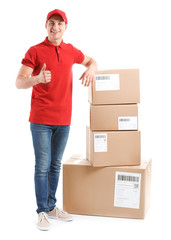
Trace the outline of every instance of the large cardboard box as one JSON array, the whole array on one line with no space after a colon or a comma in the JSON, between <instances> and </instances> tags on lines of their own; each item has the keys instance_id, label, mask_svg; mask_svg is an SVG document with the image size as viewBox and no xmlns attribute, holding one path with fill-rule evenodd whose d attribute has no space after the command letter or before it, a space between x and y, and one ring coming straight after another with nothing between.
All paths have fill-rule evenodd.
<instances>
[{"instance_id":1,"label":"large cardboard box","mask_svg":"<svg viewBox=\"0 0 171 240\"><path fill-rule=\"evenodd\" d=\"M87 127L86 130L86 157L91 163L94 167L107 166L120 166L127 165L125 166L134 165L140 165L141 161L141 136L140 131L91 131L89 127Z\"/></svg>"},{"instance_id":2,"label":"large cardboard box","mask_svg":"<svg viewBox=\"0 0 171 240\"><path fill-rule=\"evenodd\" d=\"M151 173L151 166L152 162L151 160L145 161L144 160L140 166L108 167L104 167L96 168L92 167L89 161L79 159L77 155L75 159L74 155L72 158L63 163L63 209L68 212L74 214L79 214L114 217L135 218L140 219L144 218L150 205L150 195Z\"/></svg>"},{"instance_id":3,"label":"large cardboard box","mask_svg":"<svg viewBox=\"0 0 171 240\"><path fill-rule=\"evenodd\" d=\"M139 103L140 101L140 91L139 74L139 70L137 69L123 69L121 70L109 70L97 71L95 81L89 87L89 91L88 98L89 102L95 105L102 104L124 104Z\"/></svg>"},{"instance_id":4,"label":"large cardboard box","mask_svg":"<svg viewBox=\"0 0 171 240\"><path fill-rule=\"evenodd\" d=\"M138 106L137 104L117 105L94 105L90 104L90 129L93 130L138 130Z\"/></svg>"}]
</instances>

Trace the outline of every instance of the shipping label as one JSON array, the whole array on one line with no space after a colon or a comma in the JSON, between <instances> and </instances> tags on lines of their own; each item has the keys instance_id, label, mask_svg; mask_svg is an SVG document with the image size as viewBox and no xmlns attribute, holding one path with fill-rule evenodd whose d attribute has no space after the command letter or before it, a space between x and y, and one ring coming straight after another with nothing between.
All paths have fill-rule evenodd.
<instances>
[{"instance_id":1,"label":"shipping label","mask_svg":"<svg viewBox=\"0 0 171 240\"><path fill-rule=\"evenodd\" d=\"M138 126L137 128L137 116L121 116L123 117L118 117L118 130L137 130Z\"/></svg>"},{"instance_id":2,"label":"shipping label","mask_svg":"<svg viewBox=\"0 0 171 240\"><path fill-rule=\"evenodd\" d=\"M107 134L105 133L102 134L102 133L98 134L94 134L94 152L107 152Z\"/></svg>"},{"instance_id":3,"label":"shipping label","mask_svg":"<svg viewBox=\"0 0 171 240\"><path fill-rule=\"evenodd\" d=\"M114 199L114 206L116 207L131 208L135 209L139 209L140 197L141 178L141 174L137 173L121 172L116 172L115 175L115 180Z\"/></svg>"},{"instance_id":4,"label":"shipping label","mask_svg":"<svg viewBox=\"0 0 171 240\"><path fill-rule=\"evenodd\" d=\"M98 74L100 75L96 75L95 80L95 90L98 91L107 91L116 90L120 90L120 78L119 74Z\"/></svg>"}]
</instances>

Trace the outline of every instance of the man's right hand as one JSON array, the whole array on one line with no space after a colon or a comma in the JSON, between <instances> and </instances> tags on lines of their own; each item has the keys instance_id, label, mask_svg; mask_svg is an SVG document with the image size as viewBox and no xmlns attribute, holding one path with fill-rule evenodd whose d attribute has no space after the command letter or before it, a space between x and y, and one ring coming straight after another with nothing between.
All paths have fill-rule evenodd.
<instances>
[{"instance_id":1,"label":"man's right hand","mask_svg":"<svg viewBox=\"0 0 171 240\"><path fill-rule=\"evenodd\" d=\"M47 70L46 69L46 64L44 63L42 68L39 74L35 76L30 77L33 72L33 68L29 67L25 65L22 65L19 71L16 81L16 87L19 89L26 89L34 86L40 83L44 83L45 84L50 82L51 80L51 72Z\"/></svg>"},{"instance_id":2,"label":"man's right hand","mask_svg":"<svg viewBox=\"0 0 171 240\"><path fill-rule=\"evenodd\" d=\"M47 70L46 69L46 64L44 63L42 68L38 76L39 82L40 83L49 83L51 80L51 71Z\"/></svg>"}]
</instances>

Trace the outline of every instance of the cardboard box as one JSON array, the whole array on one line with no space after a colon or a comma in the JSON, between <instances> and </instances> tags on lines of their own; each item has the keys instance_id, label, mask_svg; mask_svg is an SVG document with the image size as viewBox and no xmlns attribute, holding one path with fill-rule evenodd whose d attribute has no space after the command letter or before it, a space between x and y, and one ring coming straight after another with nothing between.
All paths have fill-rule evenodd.
<instances>
[{"instance_id":1,"label":"cardboard box","mask_svg":"<svg viewBox=\"0 0 171 240\"><path fill-rule=\"evenodd\" d=\"M87 127L86 130L86 157L91 163L94 167L107 166L140 165L141 161L141 136L140 131L91 131L89 127Z\"/></svg>"},{"instance_id":2,"label":"cardboard box","mask_svg":"<svg viewBox=\"0 0 171 240\"><path fill-rule=\"evenodd\" d=\"M151 165L153 161L149 160L144 162L139 166L110 167L93 168L88 160L74 159L74 157L63 163L63 209L68 212L74 214L79 214L114 217L135 218L140 219L144 218L150 205Z\"/></svg>"},{"instance_id":3,"label":"cardboard box","mask_svg":"<svg viewBox=\"0 0 171 240\"><path fill-rule=\"evenodd\" d=\"M140 101L140 91L139 74L139 70L137 69L125 69L121 70L109 70L97 71L96 76L96 78L92 85L90 85L89 90L88 98L89 102L93 104L93 105L104 104L124 104L139 103Z\"/></svg>"},{"instance_id":4,"label":"cardboard box","mask_svg":"<svg viewBox=\"0 0 171 240\"><path fill-rule=\"evenodd\" d=\"M138 130L138 106L137 104L119 105L94 105L90 104L90 129L93 130Z\"/></svg>"}]
</instances>

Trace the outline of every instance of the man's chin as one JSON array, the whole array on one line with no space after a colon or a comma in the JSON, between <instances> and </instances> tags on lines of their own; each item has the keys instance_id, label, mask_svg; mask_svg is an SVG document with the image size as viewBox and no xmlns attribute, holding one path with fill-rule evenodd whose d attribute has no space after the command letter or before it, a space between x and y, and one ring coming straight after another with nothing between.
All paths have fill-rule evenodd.
<instances>
[{"instance_id":1,"label":"man's chin","mask_svg":"<svg viewBox=\"0 0 171 240\"><path fill-rule=\"evenodd\" d=\"M60 40L60 37L54 36L50 36L48 39L51 41L56 41Z\"/></svg>"}]
</instances>

